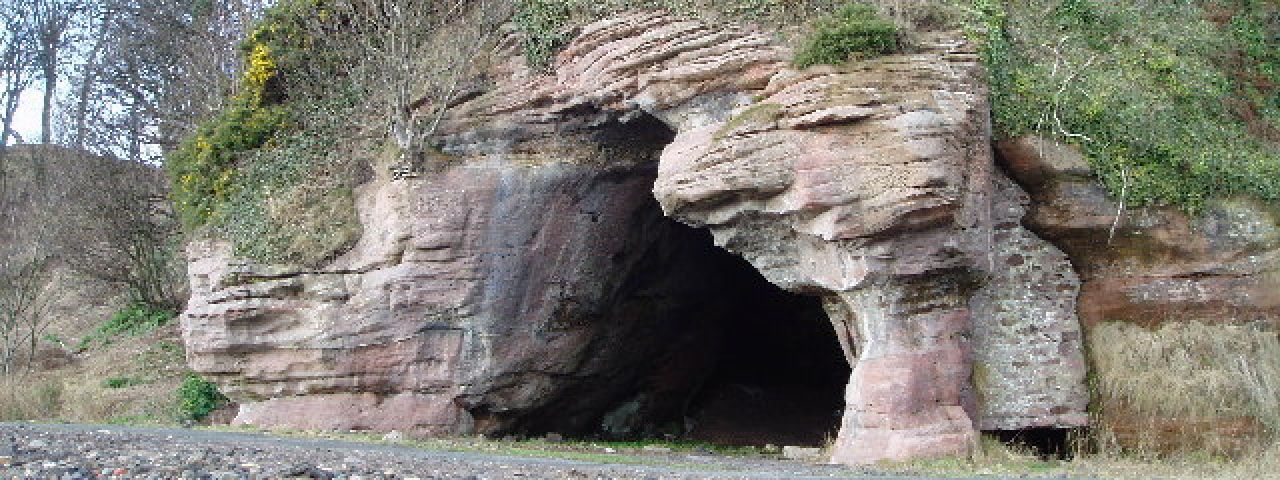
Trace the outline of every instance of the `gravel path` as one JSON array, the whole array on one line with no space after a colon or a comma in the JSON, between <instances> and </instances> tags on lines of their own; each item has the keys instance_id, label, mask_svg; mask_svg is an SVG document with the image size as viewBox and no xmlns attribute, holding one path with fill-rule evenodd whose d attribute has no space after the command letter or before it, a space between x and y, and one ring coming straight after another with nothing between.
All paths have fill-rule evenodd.
<instances>
[{"instance_id":1,"label":"gravel path","mask_svg":"<svg viewBox=\"0 0 1280 480\"><path fill-rule=\"evenodd\" d=\"M903 479L840 467L769 459L722 456L711 454L665 453L649 455L619 455L619 461L639 464L596 462L483 453L438 451L404 446L339 440L290 438L258 434L179 429L81 425L0 423L0 479L87 479L110 478L151 479L252 479L307 478L363 480L384 479L675 479L715 478L724 479L858 478Z\"/></svg>"}]
</instances>

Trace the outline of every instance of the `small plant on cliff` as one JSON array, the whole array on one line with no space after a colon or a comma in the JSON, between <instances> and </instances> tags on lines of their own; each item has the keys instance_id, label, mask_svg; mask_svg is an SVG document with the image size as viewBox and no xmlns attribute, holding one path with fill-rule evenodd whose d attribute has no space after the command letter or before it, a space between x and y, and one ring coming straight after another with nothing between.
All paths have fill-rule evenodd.
<instances>
[{"instance_id":1,"label":"small plant on cliff","mask_svg":"<svg viewBox=\"0 0 1280 480\"><path fill-rule=\"evenodd\" d=\"M216 409L226 405L229 401L217 388L215 384L195 374L189 374L177 391L180 410L187 419L198 421L203 419Z\"/></svg>"},{"instance_id":2,"label":"small plant on cliff","mask_svg":"<svg viewBox=\"0 0 1280 480\"><path fill-rule=\"evenodd\" d=\"M136 303L128 306L115 313L110 319L98 327L90 337L106 343L115 337L123 335L134 336L143 335L169 323L176 315L173 311L157 308L141 303Z\"/></svg>"},{"instance_id":3,"label":"small plant on cliff","mask_svg":"<svg viewBox=\"0 0 1280 480\"><path fill-rule=\"evenodd\" d=\"M892 53L899 49L898 28L893 22L881 17L874 6L858 3L854 3L841 8L830 17L821 20L815 25L815 29L797 53L794 60L796 66L802 68L823 64L838 64L851 60L873 57Z\"/></svg>"},{"instance_id":4,"label":"small plant on cliff","mask_svg":"<svg viewBox=\"0 0 1280 480\"><path fill-rule=\"evenodd\" d=\"M521 34L521 47L528 63L531 67L544 70L549 67L553 56L568 42L569 38L566 28L571 18L571 7L568 3L558 0L525 0L518 3L513 20Z\"/></svg>"}]
</instances>

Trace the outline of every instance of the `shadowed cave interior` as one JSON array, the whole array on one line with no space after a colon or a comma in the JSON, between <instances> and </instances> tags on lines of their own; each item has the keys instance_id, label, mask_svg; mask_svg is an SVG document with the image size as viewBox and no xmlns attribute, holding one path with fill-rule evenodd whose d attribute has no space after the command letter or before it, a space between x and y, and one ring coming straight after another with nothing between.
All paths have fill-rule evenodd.
<instances>
[{"instance_id":1,"label":"shadowed cave interior","mask_svg":"<svg viewBox=\"0 0 1280 480\"><path fill-rule=\"evenodd\" d=\"M514 433L533 436L554 432L585 439L635 440L660 438L696 441L729 446L795 445L818 446L836 435L843 407L843 392L851 371L818 298L789 293L769 283L746 261L713 245L709 233L664 220L664 240L621 288L627 298L613 309L614 318L603 318L605 324L635 324L620 334L624 338L594 353L621 365L607 374L583 378L539 410L528 413Z\"/></svg>"},{"instance_id":2,"label":"shadowed cave interior","mask_svg":"<svg viewBox=\"0 0 1280 480\"><path fill-rule=\"evenodd\" d=\"M614 259L639 258L634 264L619 259L615 292L592 315L605 340L593 348L594 361L616 366L605 373L578 379L539 408L524 412L506 433L534 436L554 432L574 437L625 440L660 438L700 441L723 445L821 445L838 430L850 368L818 297L789 293L768 282L749 262L714 245L710 232L666 219L656 201L651 201L629 222L634 245ZM675 135L652 116L643 115L601 130L593 139L609 156L626 155L650 160L617 175L655 180L658 153Z\"/></svg>"}]
</instances>

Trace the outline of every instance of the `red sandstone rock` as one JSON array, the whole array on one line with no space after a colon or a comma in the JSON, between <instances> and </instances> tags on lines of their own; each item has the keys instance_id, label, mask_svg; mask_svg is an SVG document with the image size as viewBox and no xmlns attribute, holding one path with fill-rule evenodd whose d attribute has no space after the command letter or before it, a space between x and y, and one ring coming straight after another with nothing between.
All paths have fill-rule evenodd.
<instances>
[{"instance_id":1,"label":"red sandstone rock","mask_svg":"<svg viewBox=\"0 0 1280 480\"><path fill-rule=\"evenodd\" d=\"M1280 327L1280 253L1280 218L1273 209L1246 199L1210 201L1201 215L1192 218L1175 208L1128 208L1123 211L1087 170L1080 155L1069 148L1033 138L1022 138L999 142L1001 160L1014 178L1035 180L1026 184L1032 200L1027 226L1067 252L1083 280L1079 311L1085 326L1105 321L1122 321L1153 325L1169 320L1235 324L1257 322Z\"/></svg>"},{"instance_id":2,"label":"red sandstone rock","mask_svg":"<svg viewBox=\"0 0 1280 480\"><path fill-rule=\"evenodd\" d=\"M430 433L489 433L548 424L557 431L580 430L625 392L601 386L670 377L669 389L693 388L698 378L665 372L707 368L697 331L680 337L679 298L710 299L716 287L678 268L683 257L653 209L653 194L669 216L711 231L718 245L749 260L772 284L821 298L853 368L834 460L845 464L966 454L974 444L978 427L1078 426L1083 365L1069 337L1076 319L1055 298L1074 297L1073 282L1045 283L1028 297L1010 294L1044 278L1001 274L1015 254L993 248L997 234L1018 237L1055 273L1063 268L1060 256L1016 226L991 159L986 93L976 55L965 42L938 39L921 52L835 67L787 70L788 51L760 33L641 12L589 25L557 58L550 76L535 75L515 55L494 67L501 81L494 89L452 110L441 126L441 148L459 159L415 180L373 182L357 192L364 235L352 251L320 271L298 271L234 261L223 244L192 245L192 300L182 319L191 366L220 380L228 394L242 404L238 423L315 428L409 430ZM987 305L1013 304L1033 315L1023 321L1058 334L1029 344L1062 352L1056 367L1052 352L1033 352L1040 363L1030 376L1059 376L1047 384L1067 390L1011 404L1009 397L1038 390L999 378L974 390L971 380L975 345L994 347L977 355L985 364L1013 369L1015 334L972 340L993 317L974 318ZM662 154L654 186L652 151L671 139L636 131L649 114L679 133ZM658 409L638 397L623 404ZM1002 281L984 287L989 273Z\"/></svg>"},{"instance_id":3,"label":"red sandstone rock","mask_svg":"<svg viewBox=\"0 0 1280 480\"><path fill-rule=\"evenodd\" d=\"M1194 218L1175 208L1121 208L1093 177L1083 157L1073 149L1041 139L1026 137L998 142L1001 162L1012 176L1023 183L1031 197L1027 226L1068 253L1082 281L1078 310L1085 331L1106 322L1127 322L1153 329L1172 323L1197 322L1212 325L1250 325L1268 332L1280 328L1280 219L1274 208L1246 199L1214 199ZM1118 399L1100 398L1101 422L1123 446L1171 450L1206 448L1222 452L1238 452L1261 436L1255 418L1229 418L1190 421L1132 408ZM1091 334L1090 342L1095 345L1110 339ZM1229 366L1205 364L1205 369L1221 369ZM1199 412L1210 418L1216 412Z\"/></svg>"}]
</instances>

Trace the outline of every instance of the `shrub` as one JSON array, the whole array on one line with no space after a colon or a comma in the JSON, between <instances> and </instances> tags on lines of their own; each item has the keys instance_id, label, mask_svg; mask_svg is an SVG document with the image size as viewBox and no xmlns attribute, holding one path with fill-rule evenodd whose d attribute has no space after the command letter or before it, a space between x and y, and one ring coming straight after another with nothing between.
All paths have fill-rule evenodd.
<instances>
[{"instance_id":1,"label":"shrub","mask_svg":"<svg viewBox=\"0 0 1280 480\"><path fill-rule=\"evenodd\" d=\"M315 15L319 7L315 0L285 0L269 10L241 46L244 58L244 70L240 78L238 91L229 99L227 108L214 118L201 125L194 134L166 156L166 165L173 183L172 194L177 211L185 227L190 230L205 224L234 193L239 170L247 153L267 146L269 141L294 121L294 112L286 106L285 76L313 74L308 64L319 62L306 28L308 16Z\"/></svg>"},{"instance_id":2,"label":"shrub","mask_svg":"<svg viewBox=\"0 0 1280 480\"><path fill-rule=\"evenodd\" d=\"M880 16L875 7L867 4L855 3L842 7L830 17L817 22L815 29L796 54L794 62L796 66L802 68L823 64L839 64L847 61L872 57L891 53L899 49L898 28L894 23Z\"/></svg>"},{"instance_id":3,"label":"shrub","mask_svg":"<svg viewBox=\"0 0 1280 480\"><path fill-rule=\"evenodd\" d=\"M125 388L137 385L141 385L146 383L144 380L130 377L112 377L103 381L102 385L104 388L113 389Z\"/></svg>"},{"instance_id":4,"label":"shrub","mask_svg":"<svg viewBox=\"0 0 1280 480\"><path fill-rule=\"evenodd\" d=\"M351 61L349 52L340 48L342 40L316 34L318 27L340 23L344 21L318 0L282 0L268 10L241 46L245 66L238 91L228 100L228 107L170 153L166 159L175 207L188 233L198 231L232 242L236 255L267 263L316 264L331 258L354 242L358 229L352 190L363 174L361 159L352 155L352 143L361 143L357 106L362 95L340 68Z\"/></svg>"},{"instance_id":5,"label":"shrub","mask_svg":"<svg viewBox=\"0 0 1280 480\"><path fill-rule=\"evenodd\" d=\"M189 374L177 391L178 400L181 411L188 419L198 421L203 419L219 407L226 405L229 401L223 394L219 392L215 384L195 374Z\"/></svg>"},{"instance_id":6,"label":"shrub","mask_svg":"<svg viewBox=\"0 0 1280 480\"><path fill-rule=\"evenodd\" d=\"M88 338L90 342L95 339L105 342L119 335L138 336L149 333L154 330L169 323L176 316L175 312L166 309L162 309L139 303L135 303L128 306L114 314L109 320L98 327Z\"/></svg>"},{"instance_id":7,"label":"shrub","mask_svg":"<svg viewBox=\"0 0 1280 480\"><path fill-rule=\"evenodd\" d=\"M514 18L514 22L521 33L521 47L528 63L531 67L545 70L550 64L553 56L570 40L566 29L571 17L571 6L563 0L523 0L518 3Z\"/></svg>"}]
</instances>

